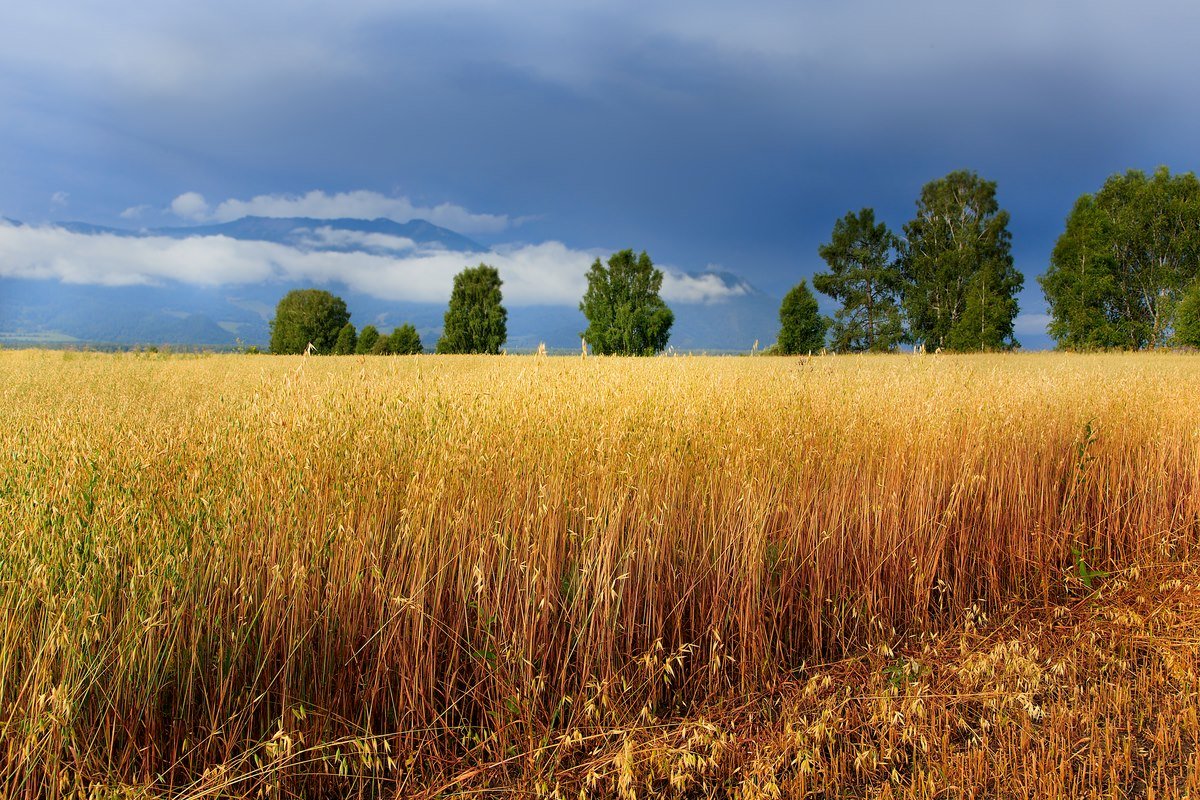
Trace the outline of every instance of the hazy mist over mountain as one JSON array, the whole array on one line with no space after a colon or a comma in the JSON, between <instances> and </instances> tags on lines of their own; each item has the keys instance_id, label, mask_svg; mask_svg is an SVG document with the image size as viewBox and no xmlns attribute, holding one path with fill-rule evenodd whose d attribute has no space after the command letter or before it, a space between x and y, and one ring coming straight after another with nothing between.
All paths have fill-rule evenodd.
<instances>
[{"instance_id":1,"label":"hazy mist over mountain","mask_svg":"<svg viewBox=\"0 0 1200 800\"><path fill-rule=\"evenodd\" d=\"M229 347L266 345L275 304L290 289L313 286L330 290L345 298L358 328L370 323L385 331L405 322L414 324L428 345L438 337L453 274L480 261L498 264L505 282L510 350L533 349L543 342L554 349L577 349L585 321L577 306L589 262L608 253L573 251L560 244L486 246L446 228L418 219L402 223L384 218L371 219L249 216L229 221L196 226L129 229L73 221L35 227L10 220L0 223L0 243L10 255L0 272L0 341L11 343ZM771 343L776 331L778 302L730 272L685 273L665 267L664 295L677 314L671 344L681 350L746 350Z\"/></svg>"}]
</instances>

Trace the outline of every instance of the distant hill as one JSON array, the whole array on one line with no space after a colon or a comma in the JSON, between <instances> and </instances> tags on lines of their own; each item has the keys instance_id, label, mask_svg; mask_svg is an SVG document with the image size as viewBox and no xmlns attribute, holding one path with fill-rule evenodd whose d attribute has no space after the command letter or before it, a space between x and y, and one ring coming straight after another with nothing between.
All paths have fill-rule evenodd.
<instances>
[{"instance_id":1,"label":"distant hill","mask_svg":"<svg viewBox=\"0 0 1200 800\"><path fill-rule=\"evenodd\" d=\"M184 239L199 236L225 236L236 240L264 241L290 245L305 243L312 247L311 233L319 229L377 234L409 239L419 245L432 246L447 250L465 252L486 252L488 248L456 232L419 219L401 223L382 218L371 220L356 219L279 218L249 216L228 222L201 226L168 227L134 230L106 227L83 222L58 223L58 227L74 232L88 235L103 234L131 237L162 236L178 239ZM345 249L342 245L316 248L319 249Z\"/></svg>"},{"instance_id":2,"label":"distant hill","mask_svg":"<svg viewBox=\"0 0 1200 800\"><path fill-rule=\"evenodd\" d=\"M139 344L232 347L239 344L265 346L269 339L269 321L280 296L300 285L277 282L209 287L165 281L158 285L110 286L67 284L51 280L0 278L0 343L93 343L123 346ZM58 227L83 235L186 238L208 236L270 242L301 249L351 252L389 241L386 237L409 240L420 247L474 254L486 253L488 248L451 230L420 220L402 223L386 220L247 217L215 225L128 230L77 222L60 223ZM778 299L763 294L735 274L709 272L729 287L740 286L742 293L718 303L671 303L676 317L670 344L678 350L749 351L756 340L764 347L773 341L777 330ZM541 342L554 349L577 350L586 321L575 306L509 306L509 350L534 350ZM441 333L444 304L385 301L333 283L320 285L343 296L357 327L372 323L385 332L404 321L414 323L426 345L432 345Z\"/></svg>"},{"instance_id":3,"label":"distant hill","mask_svg":"<svg viewBox=\"0 0 1200 800\"><path fill-rule=\"evenodd\" d=\"M112 344L116 345L159 344L230 347L241 341L248 343L263 343L269 336L267 321L252 308L238 307L236 295L222 290L179 285L111 287L60 283L56 281L17 279L0 279L0 341L18 343L26 341Z\"/></svg>"}]
</instances>

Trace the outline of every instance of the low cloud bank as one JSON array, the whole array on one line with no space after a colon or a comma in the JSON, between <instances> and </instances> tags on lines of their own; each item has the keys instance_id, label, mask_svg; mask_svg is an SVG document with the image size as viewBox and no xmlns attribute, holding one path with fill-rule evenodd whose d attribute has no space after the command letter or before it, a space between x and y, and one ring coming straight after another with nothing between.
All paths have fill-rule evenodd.
<instances>
[{"instance_id":1,"label":"low cloud bank","mask_svg":"<svg viewBox=\"0 0 1200 800\"><path fill-rule=\"evenodd\" d=\"M237 240L223 236L200 236L183 239L154 236L138 237L77 233L53 226L26 226L0 222L0 277L55 280L67 283L112 286L153 285L171 281L200 286L243 285L272 281L283 283L341 283L350 289L385 300L442 303L448 299L454 275L463 268L484 261L497 267L504 281L505 302L515 305L577 305L586 288L586 272L599 253L574 250L558 242L500 247L485 253L466 253L424 248L402 237L319 228L306 232L296 246L267 242ZM692 275L666 267L662 294L667 301L689 304L719 302L748 293L748 287L712 274Z\"/></svg>"},{"instance_id":2,"label":"low cloud bank","mask_svg":"<svg viewBox=\"0 0 1200 800\"><path fill-rule=\"evenodd\" d=\"M196 222L227 222L247 216L272 217L307 217L319 219L355 218L360 219L387 218L401 223L416 219L422 219L464 234L497 233L509 228L513 221L506 215L474 213L457 204L445 203L434 206L421 206L402 196L392 197L371 191L361 190L331 194L315 190L302 195L273 194L256 196L248 200L227 199L213 208L203 196L195 192L187 192L176 197L169 207L171 212L180 218Z\"/></svg>"},{"instance_id":3,"label":"low cloud bank","mask_svg":"<svg viewBox=\"0 0 1200 800\"><path fill-rule=\"evenodd\" d=\"M1014 321L1014 332L1017 336L1046 335L1047 331L1047 327L1051 321L1050 315L1043 313L1024 313L1017 316Z\"/></svg>"}]
</instances>

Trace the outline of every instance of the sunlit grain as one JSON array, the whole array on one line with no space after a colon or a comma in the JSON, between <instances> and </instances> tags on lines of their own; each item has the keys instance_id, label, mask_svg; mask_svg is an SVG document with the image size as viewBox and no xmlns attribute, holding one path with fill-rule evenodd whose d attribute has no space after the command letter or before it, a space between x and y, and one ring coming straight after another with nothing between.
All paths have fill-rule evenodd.
<instances>
[{"instance_id":1,"label":"sunlit grain","mask_svg":"<svg viewBox=\"0 0 1200 800\"><path fill-rule=\"evenodd\" d=\"M1171 706L1173 727L1128 732L1078 718L1197 688L1196 641L1169 622L1197 581L1190 569L1200 529L1200 357L1078 356L563 359L536 357L267 358L0 352L0 793L7 797L73 797L121 786L164 796L371 796L503 786L545 796L805 796L862 784L896 796L933 797L950 777L986 796L986 769L1032 770L1028 789L1005 796L1039 796L1037 786L1168 786L1143 750L1171 751L1170 781L1196 775L1196 704ZM1039 620L1058 607L1081 652L1042 652L1036 630L996 630L1012 602ZM1131 676L1090 695L1081 676ZM1083 773L1068 764L1072 749L1100 748ZM1138 602L1146 578L1180 581ZM1105 620L1095 590L1124 598ZM1085 729L1088 743L1054 739Z\"/></svg>"}]
</instances>

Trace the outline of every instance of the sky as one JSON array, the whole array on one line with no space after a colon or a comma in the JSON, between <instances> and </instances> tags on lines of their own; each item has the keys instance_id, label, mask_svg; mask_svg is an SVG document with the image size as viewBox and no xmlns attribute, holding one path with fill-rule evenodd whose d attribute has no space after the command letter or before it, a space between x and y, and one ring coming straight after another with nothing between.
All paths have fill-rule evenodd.
<instances>
[{"instance_id":1,"label":"sky","mask_svg":"<svg viewBox=\"0 0 1200 800\"><path fill-rule=\"evenodd\" d=\"M0 215L33 223L73 220L135 228L222 221L246 214L425 218L508 252L588 254L632 247L681 273L726 270L777 296L824 266L816 252L839 216L868 205L897 232L911 216L922 184L956 169L970 169L998 184L998 201L1011 215L1015 264L1026 276L1017 338L1041 336L1045 309L1037 282L1074 199L1127 168L1195 171L1200 113L1194 94L1200 69L1200 3L1182 2L913 0L909 3L817 0L676 3L449 0L401 3L378 0L148 3L14 0L0 6Z\"/></svg>"}]
</instances>

